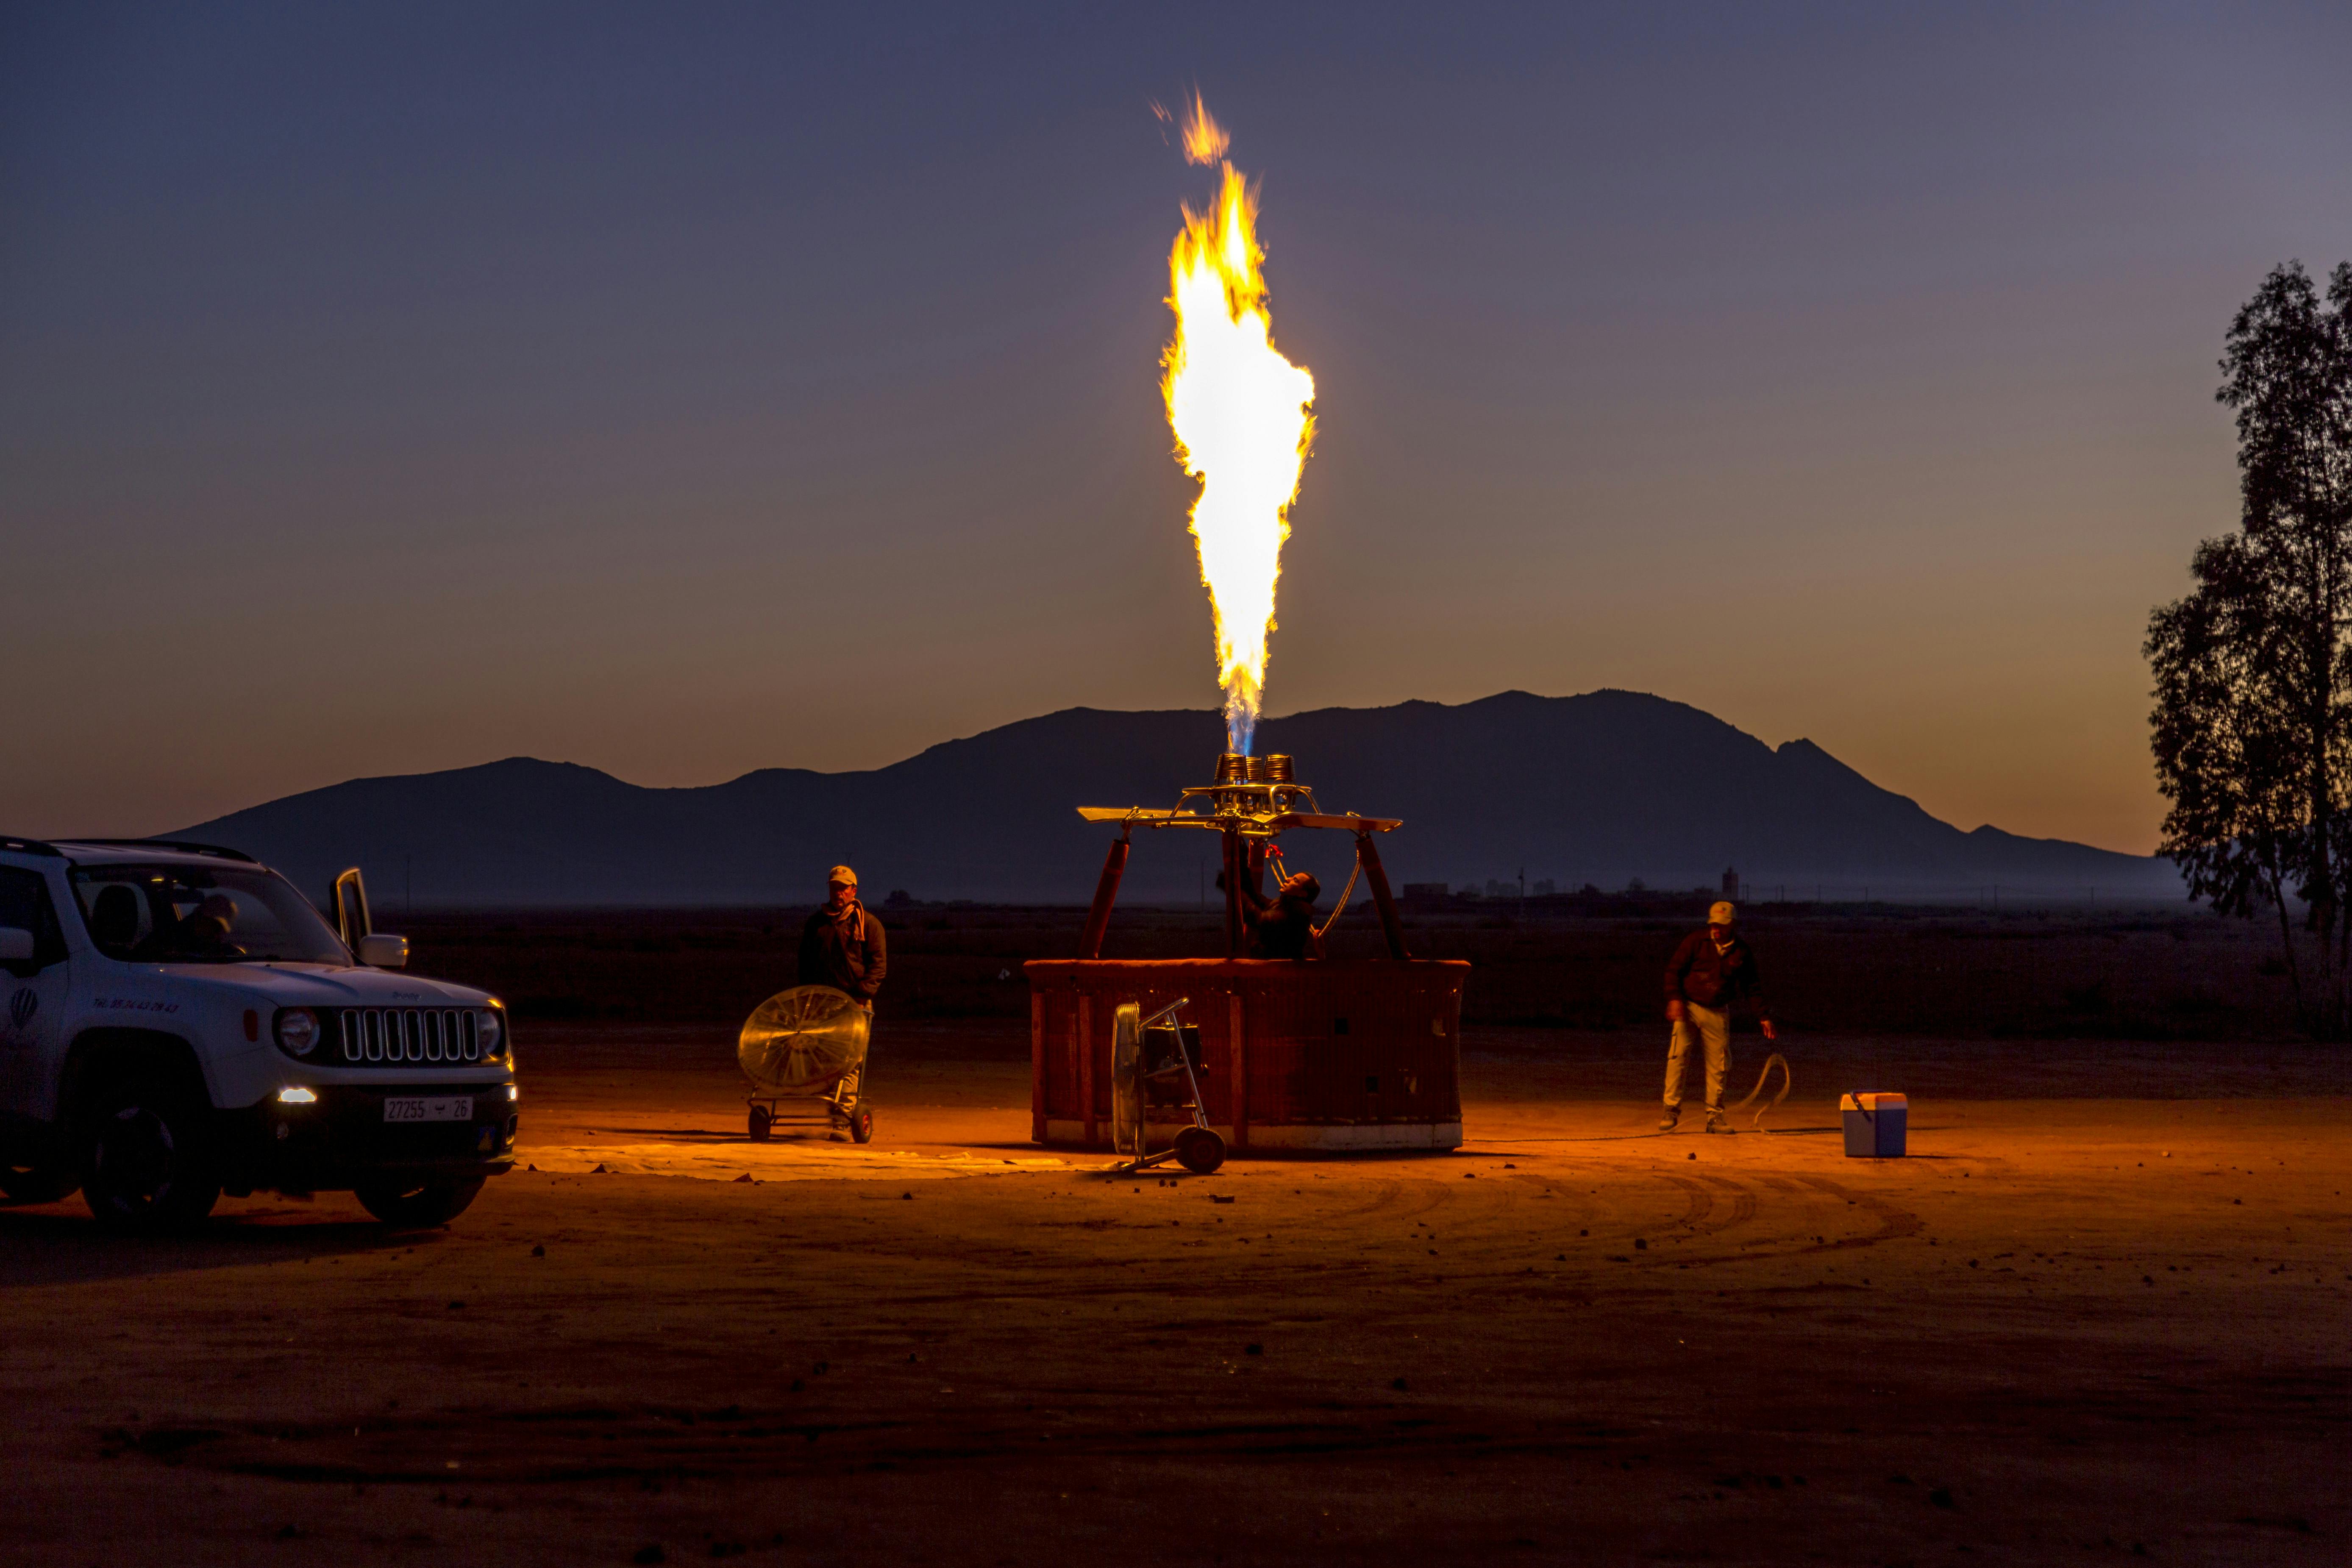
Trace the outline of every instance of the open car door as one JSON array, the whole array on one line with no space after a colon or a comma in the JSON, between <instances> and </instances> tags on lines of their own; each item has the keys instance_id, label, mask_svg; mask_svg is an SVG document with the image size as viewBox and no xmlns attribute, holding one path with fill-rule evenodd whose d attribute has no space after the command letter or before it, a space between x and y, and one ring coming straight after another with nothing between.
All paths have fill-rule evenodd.
<instances>
[{"instance_id":1,"label":"open car door","mask_svg":"<svg viewBox=\"0 0 2352 1568\"><path fill-rule=\"evenodd\" d=\"M339 935L354 955L359 952L362 940L372 933L373 928L362 873L356 867L344 870L335 879L331 894L330 910Z\"/></svg>"},{"instance_id":2,"label":"open car door","mask_svg":"<svg viewBox=\"0 0 2352 1568\"><path fill-rule=\"evenodd\" d=\"M352 868L342 871L336 879L331 893L331 906L338 932L360 965L394 969L404 968L410 958L406 937L374 933L360 868Z\"/></svg>"}]
</instances>

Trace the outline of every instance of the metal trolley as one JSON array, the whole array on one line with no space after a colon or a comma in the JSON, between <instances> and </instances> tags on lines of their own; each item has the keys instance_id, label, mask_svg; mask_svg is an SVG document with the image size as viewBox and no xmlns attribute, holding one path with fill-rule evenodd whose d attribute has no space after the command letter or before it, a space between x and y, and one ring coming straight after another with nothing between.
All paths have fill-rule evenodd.
<instances>
[{"instance_id":1,"label":"metal trolley","mask_svg":"<svg viewBox=\"0 0 2352 1568\"><path fill-rule=\"evenodd\" d=\"M760 1005L744 1023L739 1039L739 1063L757 1090L749 1099L748 1131L752 1142L768 1142L775 1127L824 1127L863 1144L873 1139L874 1114L862 1101L872 1013L845 994L831 986L805 985L784 990Z\"/></svg>"},{"instance_id":2,"label":"metal trolley","mask_svg":"<svg viewBox=\"0 0 2352 1568\"><path fill-rule=\"evenodd\" d=\"M1208 1122L1198 1075L1201 1065L1199 1029L1180 1019L1188 999L1180 999L1145 1018L1138 1003L1121 1004L1114 1013L1112 1063L1112 1133L1115 1151L1128 1157L1112 1170L1128 1174L1172 1159L1192 1173L1205 1175L1218 1169L1226 1156L1225 1142ZM1150 1111L1158 1107L1189 1111L1192 1124L1177 1131L1171 1146L1156 1153L1149 1152Z\"/></svg>"}]
</instances>

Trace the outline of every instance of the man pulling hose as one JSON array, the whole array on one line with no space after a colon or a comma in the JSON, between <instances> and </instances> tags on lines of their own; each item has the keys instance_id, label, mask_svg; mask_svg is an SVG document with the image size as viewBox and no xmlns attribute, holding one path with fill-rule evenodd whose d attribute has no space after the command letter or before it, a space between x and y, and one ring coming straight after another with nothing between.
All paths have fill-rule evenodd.
<instances>
[{"instance_id":1,"label":"man pulling hose","mask_svg":"<svg viewBox=\"0 0 2352 1568\"><path fill-rule=\"evenodd\" d=\"M1744 1002L1755 1007L1765 1038L1777 1041L1777 1031L1763 1004L1760 973L1752 951L1734 929L1737 910L1730 902L1718 900L1710 907L1706 929L1690 935L1678 946L1666 967L1664 980L1666 1013L1673 1027L1664 1085L1664 1112L1659 1131L1671 1131L1677 1124L1684 1098L1685 1067L1696 1046L1704 1051L1706 1132L1728 1134L1734 1131L1726 1119L1723 1101L1725 1079L1729 1067L1730 1018L1734 1008Z\"/></svg>"}]
</instances>

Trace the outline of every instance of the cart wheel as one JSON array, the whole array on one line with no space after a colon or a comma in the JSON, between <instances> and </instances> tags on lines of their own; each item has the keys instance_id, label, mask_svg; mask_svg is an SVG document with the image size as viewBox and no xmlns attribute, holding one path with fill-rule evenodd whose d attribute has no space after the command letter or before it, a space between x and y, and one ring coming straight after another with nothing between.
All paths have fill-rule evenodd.
<instances>
[{"instance_id":1,"label":"cart wheel","mask_svg":"<svg viewBox=\"0 0 2352 1568\"><path fill-rule=\"evenodd\" d=\"M1181 1131L1174 1139L1177 1160L1189 1171L1197 1174L1208 1174L1218 1170L1225 1159L1226 1148L1223 1139L1213 1130L1197 1126Z\"/></svg>"},{"instance_id":2,"label":"cart wheel","mask_svg":"<svg viewBox=\"0 0 2352 1568\"><path fill-rule=\"evenodd\" d=\"M861 1107L851 1117L849 1129L855 1142L861 1144L868 1143L872 1141L874 1131L874 1116L870 1110Z\"/></svg>"},{"instance_id":3,"label":"cart wheel","mask_svg":"<svg viewBox=\"0 0 2352 1568\"><path fill-rule=\"evenodd\" d=\"M750 1110L748 1130L750 1140L756 1142L770 1142L772 1116L766 1108L754 1104Z\"/></svg>"}]
</instances>

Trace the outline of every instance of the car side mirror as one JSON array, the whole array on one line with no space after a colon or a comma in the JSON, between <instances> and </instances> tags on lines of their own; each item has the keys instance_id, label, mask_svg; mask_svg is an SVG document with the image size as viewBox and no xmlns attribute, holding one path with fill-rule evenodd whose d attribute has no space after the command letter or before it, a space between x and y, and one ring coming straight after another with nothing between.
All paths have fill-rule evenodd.
<instances>
[{"instance_id":1,"label":"car side mirror","mask_svg":"<svg viewBox=\"0 0 2352 1568\"><path fill-rule=\"evenodd\" d=\"M0 927L0 963L29 963L35 957L36 942L34 933L26 929Z\"/></svg>"},{"instance_id":2,"label":"car side mirror","mask_svg":"<svg viewBox=\"0 0 2352 1568\"><path fill-rule=\"evenodd\" d=\"M408 942L404 936L385 934L367 934L359 940L356 955L360 963L367 966L389 969L405 968L409 956Z\"/></svg>"}]
</instances>

